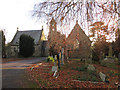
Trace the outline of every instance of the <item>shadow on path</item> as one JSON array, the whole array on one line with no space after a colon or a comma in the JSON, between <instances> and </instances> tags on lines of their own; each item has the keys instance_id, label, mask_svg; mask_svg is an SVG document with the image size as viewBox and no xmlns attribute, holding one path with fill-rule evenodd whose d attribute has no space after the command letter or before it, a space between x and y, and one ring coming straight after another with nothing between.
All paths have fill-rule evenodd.
<instances>
[{"instance_id":1,"label":"shadow on path","mask_svg":"<svg viewBox=\"0 0 120 90\"><path fill-rule=\"evenodd\" d=\"M18 61L17 63L17 61L6 64L3 65L2 72L2 88L33 88L37 87L35 84L28 80L28 78L26 74L25 75L26 68L32 65L33 64L38 63L46 59L47 58L36 58L38 59L28 60Z\"/></svg>"}]
</instances>

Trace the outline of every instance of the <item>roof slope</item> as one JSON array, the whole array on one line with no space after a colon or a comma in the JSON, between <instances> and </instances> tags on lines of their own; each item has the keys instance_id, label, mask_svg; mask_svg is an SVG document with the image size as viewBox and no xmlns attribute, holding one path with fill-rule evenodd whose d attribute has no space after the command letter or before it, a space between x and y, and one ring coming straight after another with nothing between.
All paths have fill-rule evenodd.
<instances>
[{"instance_id":1,"label":"roof slope","mask_svg":"<svg viewBox=\"0 0 120 90\"><path fill-rule=\"evenodd\" d=\"M37 44L38 44L38 43L40 39L42 34L42 30L30 30L26 31L17 31L11 43L11 45L18 45L19 43L19 39L22 34L25 34L30 36L34 39L34 43Z\"/></svg>"},{"instance_id":2,"label":"roof slope","mask_svg":"<svg viewBox=\"0 0 120 90\"><path fill-rule=\"evenodd\" d=\"M85 33L77 22L76 23L71 32L68 36L67 38L68 42L70 39L73 39L77 38L81 40L83 39L86 40L91 43L90 39L89 38ZM73 40L73 41L74 41L75 40Z\"/></svg>"}]
</instances>

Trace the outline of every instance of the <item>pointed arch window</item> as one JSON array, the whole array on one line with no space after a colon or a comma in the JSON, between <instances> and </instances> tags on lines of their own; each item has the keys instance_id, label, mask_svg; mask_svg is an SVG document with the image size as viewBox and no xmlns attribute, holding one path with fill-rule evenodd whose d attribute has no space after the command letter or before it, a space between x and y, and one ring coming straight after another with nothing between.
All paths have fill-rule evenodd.
<instances>
[{"instance_id":1,"label":"pointed arch window","mask_svg":"<svg viewBox=\"0 0 120 90\"><path fill-rule=\"evenodd\" d=\"M80 44L77 38L74 43L74 49L78 49L79 48L79 44Z\"/></svg>"}]
</instances>

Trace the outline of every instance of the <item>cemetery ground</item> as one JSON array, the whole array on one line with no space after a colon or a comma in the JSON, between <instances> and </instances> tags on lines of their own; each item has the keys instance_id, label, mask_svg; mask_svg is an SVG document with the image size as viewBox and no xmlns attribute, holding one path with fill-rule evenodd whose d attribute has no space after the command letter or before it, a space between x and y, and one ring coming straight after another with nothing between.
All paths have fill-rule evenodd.
<instances>
[{"instance_id":1,"label":"cemetery ground","mask_svg":"<svg viewBox=\"0 0 120 90\"><path fill-rule=\"evenodd\" d=\"M84 61L79 61L81 60L73 59L75 60L70 60L66 62L65 63L58 71L56 74L57 75L53 77L54 72L52 72L52 66L54 66L54 63L52 62L47 62L45 61L41 63L32 65L32 66L27 68L26 72L28 76L29 80L33 81L37 86L37 88L113 88L111 89L117 88L120 83L120 73L118 68L120 68L120 65L116 64L115 65L111 64L106 66L104 64L96 63L93 62L92 64L95 68L95 70L89 70L88 71L87 66ZM100 75L99 77L99 72L100 72L104 73L106 77L104 82L102 81Z\"/></svg>"}]
</instances>

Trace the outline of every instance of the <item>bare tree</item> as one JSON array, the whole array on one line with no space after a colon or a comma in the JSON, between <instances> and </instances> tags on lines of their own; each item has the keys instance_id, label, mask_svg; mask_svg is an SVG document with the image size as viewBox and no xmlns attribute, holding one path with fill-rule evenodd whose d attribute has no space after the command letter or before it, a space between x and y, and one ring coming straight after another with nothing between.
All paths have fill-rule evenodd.
<instances>
[{"instance_id":1,"label":"bare tree","mask_svg":"<svg viewBox=\"0 0 120 90\"><path fill-rule=\"evenodd\" d=\"M119 5L119 0L112 0L114 1L109 0L101 2L98 0L90 0L92 1L84 0L63 0L59 0L59 2L54 2L51 0L44 0L44 1L37 4L35 4L34 8L34 12L33 16L36 16L43 19L43 18L48 20L48 22L50 21L53 16L54 18L58 24L66 24L66 23L70 24L72 22L70 21L78 20L82 28L88 29L89 31L89 26L93 23L98 21L107 22L105 23L109 26L108 28L114 27L116 31L117 29L117 24L115 23L118 23L118 17L120 16ZM111 27L110 24L111 22L114 22Z\"/></svg>"}]
</instances>

